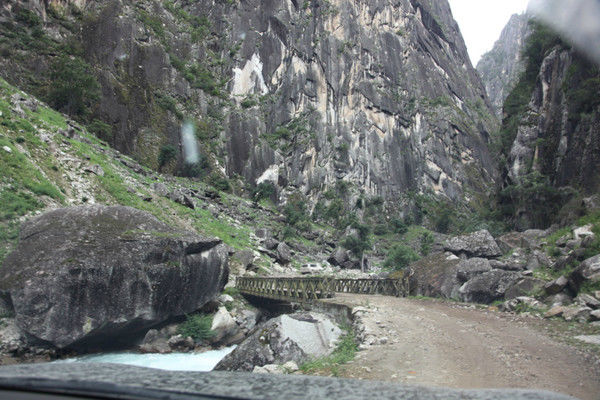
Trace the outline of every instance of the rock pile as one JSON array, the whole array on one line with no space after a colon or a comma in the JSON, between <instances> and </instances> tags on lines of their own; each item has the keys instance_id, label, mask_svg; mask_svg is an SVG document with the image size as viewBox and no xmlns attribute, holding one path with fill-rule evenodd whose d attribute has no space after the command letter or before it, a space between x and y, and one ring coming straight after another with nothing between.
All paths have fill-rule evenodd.
<instances>
[{"instance_id":1,"label":"rock pile","mask_svg":"<svg viewBox=\"0 0 600 400\"><path fill-rule=\"evenodd\" d=\"M444 244L445 253L437 253L418 262L412 266L414 272L411 278L411 294L450 298L470 302L476 302L488 304L496 300L504 298L508 290L516 284L523 276L521 272L526 269L526 265L507 260L498 260L502 253L500 247L490 233L486 229L471 234L448 239Z\"/></svg>"},{"instance_id":2,"label":"rock pile","mask_svg":"<svg viewBox=\"0 0 600 400\"><path fill-rule=\"evenodd\" d=\"M489 304L500 299L505 301L500 308L506 311L549 308L546 317L563 316L566 320L591 321L600 320L600 293L584 294L580 289L592 287L600 281L600 255L585 259L586 249L596 238L590 226L582 226L556 241L556 258L546 255L547 244L545 240L550 231L532 230L509 233L495 240L486 230L448 239L444 245L445 253L438 253L423 259L412 265L411 294L448 298L462 301ZM574 270L551 281L546 281L533 276L535 271L541 268L551 271L568 271L567 266L578 265Z\"/></svg>"}]
</instances>

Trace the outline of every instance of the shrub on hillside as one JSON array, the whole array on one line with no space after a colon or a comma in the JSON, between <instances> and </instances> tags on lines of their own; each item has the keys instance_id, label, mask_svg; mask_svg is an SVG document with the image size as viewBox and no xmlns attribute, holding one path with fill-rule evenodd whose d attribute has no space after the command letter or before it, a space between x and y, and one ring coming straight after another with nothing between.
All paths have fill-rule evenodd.
<instances>
[{"instance_id":1,"label":"shrub on hillside","mask_svg":"<svg viewBox=\"0 0 600 400\"><path fill-rule=\"evenodd\" d=\"M434 243L435 239L432 233L430 232L425 232L421 235L420 242L420 251L422 256L427 256L430 252Z\"/></svg>"},{"instance_id":2,"label":"shrub on hillside","mask_svg":"<svg viewBox=\"0 0 600 400\"><path fill-rule=\"evenodd\" d=\"M391 227L393 232L397 234L403 234L407 232L408 231L408 227L405 223L403 219L399 218L393 218L390 222Z\"/></svg>"},{"instance_id":3,"label":"shrub on hillside","mask_svg":"<svg viewBox=\"0 0 600 400\"><path fill-rule=\"evenodd\" d=\"M231 185L228 179L225 177L217 173L214 172L209 175L208 179L208 183L216 189L218 190L227 192L231 190Z\"/></svg>"},{"instance_id":4,"label":"shrub on hillside","mask_svg":"<svg viewBox=\"0 0 600 400\"><path fill-rule=\"evenodd\" d=\"M82 116L86 116L93 103L99 99L100 91L100 86L92 72L91 66L78 57L71 57L63 55L56 58L52 64L50 71L50 77L51 81L48 93L48 101L55 108L63 111L71 115Z\"/></svg>"},{"instance_id":5,"label":"shrub on hillside","mask_svg":"<svg viewBox=\"0 0 600 400\"><path fill-rule=\"evenodd\" d=\"M410 247L400 244L398 244L392 248L389 252L387 257L384 263L384 266L396 270L404 269L409 266L411 262L416 261L419 259L418 255Z\"/></svg>"},{"instance_id":6,"label":"shrub on hillside","mask_svg":"<svg viewBox=\"0 0 600 400\"><path fill-rule=\"evenodd\" d=\"M357 234L350 235L345 238L342 242L342 246L347 249L351 251L353 255L362 260L365 251L371 250L372 246L370 235L370 230L369 226L361 224L355 221L351 224L352 228L356 230ZM361 264L361 270L363 267Z\"/></svg>"},{"instance_id":7,"label":"shrub on hillside","mask_svg":"<svg viewBox=\"0 0 600 400\"><path fill-rule=\"evenodd\" d=\"M177 149L172 145L168 144L161 146L159 153L158 160L159 166L159 170L165 165L176 158L177 154Z\"/></svg>"},{"instance_id":8,"label":"shrub on hillside","mask_svg":"<svg viewBox=\"0 0 600 400\"><path fill-rule=\"evenodd\" d=\"M276 194L276 190L275 186L272 182L268 181L264 181L259 184L253 191L253 198L255 201L259 201L262 199L269 199L273 200Z\"/></svg>"},{"instance_id":9,"label":"shrub on hillside","mask_svg":"<svg viewBox=\"0 0 600 400\"><path fill-rule=\"evenodd\" d=\"M112 126L103 122L102 120L95 119L87 126L89 131L102 140L108 142L112 139L113 135L112 130Z\"/></svg>"},{"instance_id":10,"label":"shrub on hillside","mask_svg":"<svg viewBox=\"0 0 600 400\"><path fill-rule=\"evenodd\" d=\"M289 197L287 202L284 208L284 214L288 225L294 226L302 221L306 221L310 218L307 213L306 201L302 195L297 192Z\"/></svg>"},{"instance_id":11,"label":"shrub on hillside","mask_svg":"<svg viewBox=\"0 0 600 400\"><path fill-rule=\"evenodd\" d=\"M196 314L192 315L188 315L186 318L186 321L179 325L177 329L178 334L180 334L185 337L191 337L195 340L205 340L209 339L214 335L214 331L211 330L212 324L212 316L208 315L200 314Z\"/></svg>"}]
</instances>

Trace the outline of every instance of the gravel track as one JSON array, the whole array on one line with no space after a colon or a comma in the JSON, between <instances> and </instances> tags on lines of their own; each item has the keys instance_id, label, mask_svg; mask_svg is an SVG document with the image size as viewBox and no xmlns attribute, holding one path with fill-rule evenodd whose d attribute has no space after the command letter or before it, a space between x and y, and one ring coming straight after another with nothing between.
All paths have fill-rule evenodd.
<instances>
[{"instance_id":1,"label":"gravel track","mask_svg":"<svg viewBox=\"0 0 600 400\"><path fill-rule=\"evenodd\" d=\"M333 301L355 306L363 306L368 310L363 316L366 332L374 334L378 339L387 338L387 343L370 346L358 353L356 359L340 368L342 377L457 388L524 388L549 390L566 394L585 400L600 400L600 360L595 352L589 352L552 338L543 327L547 321L454 303L381 296L337 295Z\"/></svg>"}]
</instances>

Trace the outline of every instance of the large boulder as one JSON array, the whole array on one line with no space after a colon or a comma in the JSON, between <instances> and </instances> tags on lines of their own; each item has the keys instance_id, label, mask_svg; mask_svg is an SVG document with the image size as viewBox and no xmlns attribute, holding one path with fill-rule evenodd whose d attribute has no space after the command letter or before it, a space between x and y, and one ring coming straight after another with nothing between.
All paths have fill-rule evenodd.
<instances>
[{"instance_id":1,"label":"large boulder","mask_svg":"<svg viewBox=\"0 0 600 400\"><path fill-rule=\"evenodd\" d=\"M291 250L288 245L282 242L277 245L276 252L276 258L279 263L283 264L287 264L291 261L292 257Z\"/></svg>"},{"instance_id":2,"label":"large boulder","mask_svg":"<svg viewBox=\"0 0 600 400\"><path fill-rule=\"evenodd\" d=\"M539 291L544 287L545 281L531 277L525 277L520 279L505 292L505 299L508 300L524 296L530 296Z\"/></svg>"},{"instance_id":3,"label":"large boulder","mask_svg":"<svg viewBox=\"0 0 600 400\"><path fill-rule=\"evenodd\" d=\"M214 334L210 339L210 342L214 344L224 342L228 342L240 333L240 328L234 319L225 307L219 307L218 311L213 316L211 328Z\"/></svg>"},{"instance_id":4,"label":"large boulder","mask_svg":"<svg viewBox=\"0 0 600 400\"><path fill-rule=\"evenodd\" d=\"M456 254L464 254L470 257L479 257L490 258L499 257L502 253L498 245L490 233L486 230L481 230L467 235L459 236L448 239L444 244L444 249Z\"/></svg>"},{"instance_id":5,"label":"large boulder","mask_svg":"<svg viewBox=\"0 0 600 400\"><path fill-rule=\"evenodd\" d=\"M462 260L459 265L457 271L457 277L461 282L465 282L482 273L489 272L492 268L488 259L480 258L475 257L470 259Z\"/></svg>"},{"instance_id":6,"label":"large boulder","mask_svg":"<svg viewBox=\"0 0 600 400\"><path fill-rule=\"evenodd\" d=\"M232 274L243 275L246 271L258 269L254 264L255 256L252 250L240 250L236 251L230 259L230 269Z\"/></svg>"},{"instance_id":7,"label":"large boulder","mask_svg":"<svg viewBox=\"0 0 600 400\"><path fill-rule=\"evenodd\" d=\"M327 260L328 262L334 266L343 266L349 259L348 251L340 247L337 247L331 254Z\"/></svg>"},{"instance_id":8,"label":"large boulder","mask_svg":"<svg viewBox=\"0 0 600 400\"><path fill-rule=\"evenodd\" d=\"M496 300L504 298L506 291L518 281L520 274L508 271L498 270L491 271L478 275L467 282L460 288L461 300L468 302L473 302L487 304L491 303Z\"/></svg>"},{"instance_id":9,"label":"large boulder","mask_svg":"<svg viewBox=\"0 0 600 400\"><path fill-rule=\"evenodd\" d=\"M17 325L33 339L62 348L88 349L119 345L129 345L149 328L175 317L195 311L218 296L228 279L227 250L220 240L204 238L192 233L179 231L161 222L149 213L127 207L87 206L53 210L23 224L17 249L6 258L0 274L0 294L13 305Z\"/></svg>"},{"instance_id":10,"label":"large boulder","mask_svg":"<svg viewBox=\"0 0 600 400\"><path fill-rule=\"evenodd\" d=\"M172 351L167 342L170 336L175 335L176 333L176 329L172 329L172 335L170 335L167 333L165 328L160 330L156 329L150 329L146 334L142 342L139 347L139 351L143 353L162 353L160 354L169 353Z\"/></svg>"},{"instance_id":11,"label":"large boulder","mask_svg":"<svg viewBox=\"0 0 600 400\"><path fill-rule=\"evenodd\" d=\"M560 293L566 287L568 283L568 279L564 276L560 276L560 277L552 281L545 284L544 289L547 295L552 295Z\"/></svg>"},{"instance_id":12,"label":"large boulder","mask_svg":"<svg viewBox=\"0 0 600 400\"><path fill-rule=\"evenodd\" d=\"M600 307L600 300L596 299L595 297L588 294L582 293L581 293L575 298L575 302L583 306L587 306L593 309L599 309Z\"/></svg>"},{"instance_id":13,"label":"large boulder","mask_svg":"<svg viewBox=\"0 0 600 400\"><path fill-rule=\"evenodd\" d=\"M457 270L461 260L454 256L441 253L437 253L426 257L411 265L411 271L409 281L410 294L415 295L453 299L458 299L459 295L458 290L462 284L457 277Z\"/></svg>"},{"instance_id":14,"label":"large boulder","mask_svg":"<svg viewBox=\"0 0 600 400\"><path fill-rule=\"evenodd\" d=\"M498 238L497 243L503 252L507 252L512 249L519 248L537 249L541 247L541 243L544 237L547 236L547 231L531 229L523 232L510 232Z\"/></svg>"},{"instance_id":15,"label":"large boulder","mask_svg":"<svg viewBox=\"0 0 600 400\"><path fill-rule=\"evenodd\" d=\"M254 333L241 343L236 349L217 364L214 370L245 371L252 371L255 366L263 366L269 364L282 364L292 360L299 364L313 357L320 357L328 354L334 349L335 345L341 334L341 330L327 317L321 314L312 313L297 313L289 315L284 315L270 320L256 329Z\"/></svg>"},{"instance_id":16,"label":"large boulder","mask_svg":"<svg viewBox=\"0 0 600 400\"><path fill-rule=\"evenodd\" d=\"M569 284L574 291L578 292L580 287L585 283L593 283L600 282L600 254L593 257L589 258L582 262L580 266L575 269L571 274L569 278Z\"/></svg>"}]
</instances>

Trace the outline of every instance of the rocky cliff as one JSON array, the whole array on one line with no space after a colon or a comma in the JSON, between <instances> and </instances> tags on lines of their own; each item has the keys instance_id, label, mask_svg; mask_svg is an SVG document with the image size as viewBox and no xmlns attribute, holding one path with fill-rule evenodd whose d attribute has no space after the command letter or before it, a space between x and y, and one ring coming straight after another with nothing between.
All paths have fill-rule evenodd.
<instances>
[{"instance_id":1,"label":"rocky cliff","mask_svg":"<svg viewBox=\"0 0 600 400\"><path fill-rule=\"evenodd\" d=\"M96 2L15 2L2 8L2 27L7 38L2 45L4 78L43 94L44 88L36 83L57 69L55 60L62 51L87 63L100 86L95 101L91 95L86 121L97 121L97 132L118 149L132 155L146 165L189 175L243 177L253 185L268 180L280 187L312 195L313 199L340 180L348 181L357 191L392 199L405 192L429 190L457 200L468 190L483 191L482 183L494 179L495 169L487 150L488 137L497 125L478 75L469 62L465 46L446 1L405 0L351 1L206 1L190 2L120 1L112 0ZM200 144L200 157L186 164L180 134L182 122L189 118ZM50 53L31 48L36 35L46 40ZM42 16L37 21L22 9ZM6 34L11 28L17 35Z\"/></svg>"},{"instance_id":2,"label":"rocky cliff","mask_svg":"<svg viewBox=\"0 0 600 400\"><path fill-rule=\"evenodd\" d=\"M552 184L558 187L572 185L589 194L597 192L600 184L597 174L591 173L600 166L600 110L597 97L599 86L598 69L585 60L572 49L554 48L543 60L527 112L522 121L510 152L508 177L513 181L518 181L531 170L537 170L550 176Z\"/></svg>"},{"instance_id":3,"label":"rocky cliff","mask_svg":"<svg viewBox=\"0 0 600 400\"><path fill-rule=\"evenodd\" d=\"M502 201L508 205L519 228L544 227L556 221L560 207L570 200L575 200L574 207L578 207L577 199L597 192L600 188L600 177L594 172L600 165L600 69L545 27L535 23L533 32L525 48L526 71L507 99L504 107L505 115L501 132L505 157Z\"/></svg>"},{"instance_id":4,"label":"rocky cliff","mask_svg":"<svg viewBox=\"0 0 600 400\"><path fill-rule=\"evenodd\" d=\"M422 190L428 188L453 198L461 197L464 186L472 188L480 177L493 175L493 167L486 149L487 135L494 126L493 118L484 118L489 112L482 86L469 61L463 41L446 2L407 1L399 2L336 1L330 2L281 3L261 2L259 9L237 8L231 31L245 36L231 86L232 96L271 95L263 111L256 109L229 120L229 172L241 174L252 181L268 179L300 188L305 193L318 192L342 179L357 185L369 194L392 198L407 190ZM246 18L257 10L261 18Z\"/></svg>"},{"instance_id":5,"label":"rocky cliff","mask_svg":"<svg viewBox=\"0 0 600 400\"><path fill-rule=\"evenodd\" d=\"M530 17L526 14L513 14L495 44L492 50L484 54L476 67L481 76L490 100L498 117L502 117L502 108L504 101L518 80L520 75L524 69L523 61L521 57L521 53L526 39L530 32L528 21Z\"/></svg>"}]
</instances>

